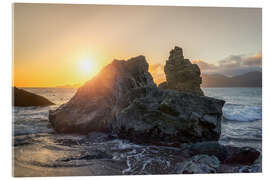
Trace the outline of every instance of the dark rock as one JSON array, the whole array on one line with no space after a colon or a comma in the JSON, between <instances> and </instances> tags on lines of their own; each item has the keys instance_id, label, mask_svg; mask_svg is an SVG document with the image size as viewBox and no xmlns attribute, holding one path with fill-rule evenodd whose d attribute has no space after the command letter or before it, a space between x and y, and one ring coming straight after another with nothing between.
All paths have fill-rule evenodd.
<instances>
[{"instance_id":1,"label":"dark rock","mask_svg":"<svg viewBox=\"0 0 270 180\"><path fill-rule=\"evenodd\" d=\"M16 106L45 106L54 105L54 103L53 103L47 99L41 96L37 95L33 93L28 92L24 90L14 87L13 90L13 105Z\"/></svg>"},{"instance_id":2,"label":"dark rock","mask_svg":"<svg viewBox=\"0 0 270 180\"><path fill-rule=\"evenodd\" d=\"M233 164L245 164L250 165L254 163L260 155L260 152L254 149L249 147L244 147L240 148L236 147L226 146L225 147L227 151L227 157L224 162L224 163Z\"/></svg>"},{"instance_id":3,"label":"dark rock","mask_svg":"<svg viewBox=\"0 0 270 180\"><path fill-rule=\"evenodd\" d=\"M199 68L197 64L192 64L189 60L184 58L182 48L176 47L174 49L170 51L170 54L169 58L166 62L164 69L167 81L160 84L159 87L162 88L169 89L173 89L182 92L189 92L193 93L197 95L203 96L204 94L200 87L200 85L202 82L201 73Z\"/></svg>"},{"instance_id":4,"label":"dark rock","mask_svg":"<svg viewBox=\"0 0 270 180\"><path fill-rule=\"evenodd\" d=\"M98 143L106 141L111 139L111 138L110 134L98 132L92 132L88 134L87 137L87 141L95 143Z\"/></svg>"},{"instance_id":5,"label":"dark rock","mask_svg":"<svg viewBox=\"0 0 270 180\"><path fill-rule=\"evenodd\" d=\"M134 90L134 94L138 93L135 91L145 91L145 95L143 97L137 98L127 107L122 110L112 124L112 129L123 138L126 137L139 143L147 143L163 145L169 145L176 146L180 143L186 142L187 143L214 140L218 140L221 132L222 105L224 105L224 101L206 97L170 90L164 90L156 88L143 88Z\"/></svg>"},{"instance_id":6,"label":"dark rock","mask_svg":"<svg viewBox=\"0 0 270 180\"><path fill-rule=\"evenodd\" d=\"M107 152L99 151L94 151L92 152L90 153L92 154L81 154L80 156L76 157L72 157L64 159L59 160L65 162L71 161L78 160L87 160L102 159L112 159L113 157L112 155L105 153Z\"/></svg>"},{"instance_id":7,"label":"dark rock","mask_svg":"<svg viewBox=\"0 0 270 180\"><path fill-rule=\"evenodd\" d=\"M222 163L229 164L239 164L250 165L254 163L259 157L260 156L260 152L255 149L248 147L238 147L228 146L222 145L217 142L202 142L200 143L199 143L188 145L187 150L191 156L197 155L200 154L204 154L216 156Z\"/></svg>"},{"instance_id":8,"label":"dark rock","mask_svg":"<svg viewBox=\"0 0 270 180\"><path fill-rule=\"evenodd\" d=\"M116 60L107 66L95 77L80 88L72 99L68 103L61 106L56 110L49 113L49 119L53 127L57 132L64 133L83 133L87 134L90 132L112 132L117 134L121 137L142 143L163 144L174 146L184 142L190 143L191 142L218 140L220 135L221 129L222 108L225 102L217 99L195 95L191 93L182 93L178 91L161 89L156 87L148 70L148 64L143 56L139 56L126 61L120 61Z\"/></svg>"},{"instance_id":9,"label":"dark rock","mask_svg":"<svg viewBox=\"0 0 270 180\"><path fill-rule=\"evenodd\" d=\"M214 156L203 155L205 154L201 155L197 155L190 158L189 160L179 163L176 164L176 172L182 174L199 174L212 173L216 173L218 169L220 166L220 161Z\"/></svg>"},{"instance_id":10,"label":"dark rock","mask_svg":"<svg viewBox=\"0 0 270 180\"><path fill-rule=\"evenodd\" d=\"M159 84L158 87L162 89L166 89L168 86L167 82L163 82Z\"/></svg>"},{"instance_id":11,"label":"dark rock","mask_svg":"<svg viewBox=\"0 0 270 180\"><path fill-rule=\"evenodd\" d=\"M251 164L253 165L243 166L237 167L233 169L234 172L241 173L255 173L262 172L262 166L258 164Z\"/></svg>"}]
</instances>

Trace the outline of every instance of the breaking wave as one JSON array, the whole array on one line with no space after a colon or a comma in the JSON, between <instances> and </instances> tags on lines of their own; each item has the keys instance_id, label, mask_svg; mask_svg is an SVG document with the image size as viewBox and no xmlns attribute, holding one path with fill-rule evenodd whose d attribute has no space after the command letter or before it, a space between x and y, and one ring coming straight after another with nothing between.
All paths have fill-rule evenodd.
<instances>
[{"instance_id":1,"label":"breaking wave","mask_svg":"<svg viewBox=\"0 0 270 180\"><path fill-rule=\"evenodd\" d=\"M236 121L246 122L260 120L262 119L262 106L252 106L248 105L230 104L225 104L225 105L223 109L223 115L225 120Z\"/></svg>"}]
</instances>

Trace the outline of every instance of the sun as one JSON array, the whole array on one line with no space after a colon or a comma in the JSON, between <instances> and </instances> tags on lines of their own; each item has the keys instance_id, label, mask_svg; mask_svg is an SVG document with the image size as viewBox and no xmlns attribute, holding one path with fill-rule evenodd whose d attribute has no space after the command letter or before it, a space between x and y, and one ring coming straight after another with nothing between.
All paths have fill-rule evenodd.
<instances>
[{"instance_id":1,"label":"sun","mask_svg":"<svg viewBox=\"0 0 270 180\"><path fill-rule=\"evenodd\" d=\"M96 71L96 69L94 61L89 59L83 59L79 61L78 64L79 72L84 75L93 75Z\"/></svg>"}]
</instances>

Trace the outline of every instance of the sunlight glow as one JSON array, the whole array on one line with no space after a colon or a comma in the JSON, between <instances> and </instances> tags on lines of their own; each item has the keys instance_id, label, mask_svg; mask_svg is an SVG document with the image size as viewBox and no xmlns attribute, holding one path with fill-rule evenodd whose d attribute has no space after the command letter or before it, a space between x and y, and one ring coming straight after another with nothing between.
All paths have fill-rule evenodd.
<instances>
[{"instance_id":1,"label":"sunlight glow","mask_svg":"<svg viewBox=\"0 0 270 180\"><path fill-rule=\"evenodd\" d=\"M82 73L82 75L93 75L96 71L96 66L94 60L87 59L83 59L79 61L78 66L80 73Z\"/></svg>"}]
</instances>

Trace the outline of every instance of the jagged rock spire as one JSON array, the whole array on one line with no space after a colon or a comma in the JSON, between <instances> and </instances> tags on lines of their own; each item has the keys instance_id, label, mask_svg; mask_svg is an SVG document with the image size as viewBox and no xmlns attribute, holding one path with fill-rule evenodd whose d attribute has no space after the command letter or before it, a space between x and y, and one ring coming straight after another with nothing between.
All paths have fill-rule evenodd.
<instances>
[{"instance_id":1,"label":"jagged rock spire","mask_svg":"<svg viewBox=\"0 0 270 180\"><path fill-rule=\"evenodd\" d=\"M183 51L182 48L176 46L173 50L170 51L170 55L168 60L166 62L164 69L166 76L166 80L168 81L161 84L160 83L160 87L163 88L174 89L183 92L188 92L203 96L204 94L200 87L201 82L202 84L201 74L200 70L197 64L192 64L189 59L185 59L183 55Z\"/></svg>"}]
</instances>

